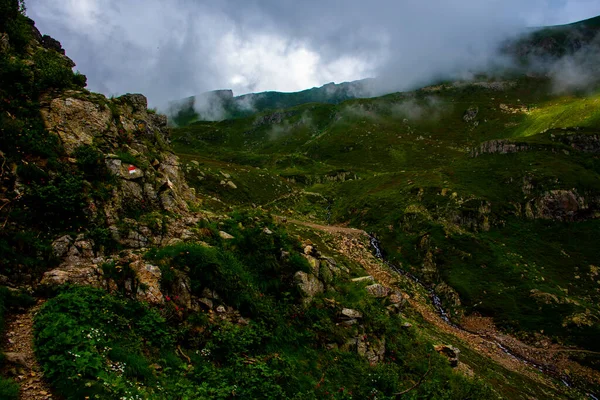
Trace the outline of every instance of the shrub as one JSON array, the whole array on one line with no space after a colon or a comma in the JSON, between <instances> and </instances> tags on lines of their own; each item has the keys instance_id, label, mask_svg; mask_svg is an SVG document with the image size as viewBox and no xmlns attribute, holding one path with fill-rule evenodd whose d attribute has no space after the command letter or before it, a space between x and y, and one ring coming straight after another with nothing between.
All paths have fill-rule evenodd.
<instances>
[{"instance_id":1,"label":"shrub","mask_svg":"<svg viewBox=\"0 0 600 400\"><path fill-rule=\"evenodd\" d=\"M35 84L38 91L42 92L49 89L61 89L66 88L72 85L74 80L74 75L70 67L62 56L55 51L49 50L38 50L34 57L36 76Z\"/></svg>"},{"instance_id":2,"label":"shrub","mask_svg":"<svg viewBox=\"0 0 600 400\"><path fill-rule=\"evenodd\" d=\"M45 304L36 317L34 326L36 353L47 379L67 399L79 399L87 396L91 398L110 399L139 394L137 383L152 380L153 376L149 366L148 354L158 353L158 349L168 350L173 347L172 336L166 326L165 320L155 311L140 303L113 296L102 290L86 287L65 287L59 295Z\"/></svg>"},{"instance_id":3,"label":"shrub","mask_svg":"<svg viewBox=\"0 0 600 400\"><path fill-rule=\"evenodd\" d=\"M19 400L19 385L11 380L0 377L0 398L6 400Z\"/></svg>"}]
</instances>

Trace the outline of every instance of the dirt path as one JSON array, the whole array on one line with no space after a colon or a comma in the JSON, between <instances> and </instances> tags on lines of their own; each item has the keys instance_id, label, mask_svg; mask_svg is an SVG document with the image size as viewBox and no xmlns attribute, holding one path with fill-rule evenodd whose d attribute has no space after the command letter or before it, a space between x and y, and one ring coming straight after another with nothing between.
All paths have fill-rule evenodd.
<instances>
[{"instance_id":1,"label":"dirt path","mask_svg":"<svg viewBox=\"0 0 600 400\"><path fill-rule=\"evenodd\" d=\"M508 370L524 375L540 384L558 389L556 381L545 374L540 374L538 367L542 366L546 371L561 374L568 370L571 377L600 387L600 374L569 359L567 354L585 350L566 348L548 342L541 347L534 347L524 343L511 336L499 331L493 323L491 318L473 316L465 318L462 327L451 325L444 321L432 305L429 297L408 278L390 270L388 266L373 255L368 242L365 238L369 236L365 231L346 227L321 225L287 218L288 223L300 225L332 234L337 249L346 256L359 262L372 277L385 286L394 287L401 280L414 287L413 296L408 299L409 304L422 315L425 320L440 331L453 336L480 354L484 355ZM285 218L277 217L283 222ZM522 361L527 359L528 363Z\"/></svg>"},{"instance_id":2,"label":"dirt path","mask_svg":"<svg viewBox=\"0 0 600 400\"><path fill-rule=\"evenodd\" d=\"M364 230L340 226L324 225L313 223L308 222L295 219L278 216L274 216L278 221L283 222L291 223L296 225L300 225L323 231L329 233L336 233L354 236L369 236Z\"/></svg>"},{"instance_id":3,"label":"dirt path","mask_svg":"<svg viewBox=\"0 0 600 400\"><path fill-rule=\"evenodd\" d=\"M21 387L20 400L39 400L58 399L52 395L50 389L44 381L40 366L37 362L34 352L33 343L33 320L35 315L43 304L41 300L37 305L31 308L25 314L13 314L8 316L6 328L6 336L2 347L8 358L13 360L7 368L8 376L13 375L15 380Z\"/></svg>"}]
</instances>

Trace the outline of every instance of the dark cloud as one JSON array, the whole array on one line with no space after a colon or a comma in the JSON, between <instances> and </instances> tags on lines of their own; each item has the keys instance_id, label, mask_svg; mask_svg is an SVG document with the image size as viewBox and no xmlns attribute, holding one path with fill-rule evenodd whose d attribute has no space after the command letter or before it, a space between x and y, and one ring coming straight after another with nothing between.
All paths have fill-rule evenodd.
<instances>
[{"instance_id":1,"label":"dark cloud","mask_svg":"<svg viewBox=\"0 0 600 400\"><path fill-rule=\"evenodd\" d=\"M426 83L433 78L451 73L458 74L481 67L496 60L496 45L508 35L515 34L531 23L560 22L554 18L562 12L573 16L600 12L600 6L591 1L530 0L525 4L520 0L374 0L367 2L360 0L225 0L214 2L202 0L64 0L58 1L28 0L28 12L42 30L61 41L82 72L88 75L90 89L109 94L128 92L144 92L153 105L219 88L231 88L238 94L252 91L273 90L292 91L326 83L380 76L384 85L378 91L399 90Z\"/></svg>"}]
</instances>

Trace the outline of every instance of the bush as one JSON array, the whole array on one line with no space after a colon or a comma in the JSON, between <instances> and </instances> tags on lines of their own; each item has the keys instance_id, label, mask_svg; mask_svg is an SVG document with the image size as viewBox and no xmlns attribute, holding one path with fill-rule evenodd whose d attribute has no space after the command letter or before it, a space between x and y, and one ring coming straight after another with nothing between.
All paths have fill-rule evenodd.
<instances>
[{"instance_id":1,"label":"bush","mask_svg":"<svg viewBox=\"0 0 600 400\"><path fill-rule=\"evenodd\" d=\"M66 229L73 230L84 222L85 218L83 211L85 206L84 193L84 183L82 177L76 174L63 173L59 175L50 182L43 184L31 183L25 196L23 201L27 206L31 223L37 226L44 227L54 230L61 230Z\"/></svg>"},{"instance_id":2,"label":"bush","mask_svg":"<svg viewBox=\"0 0 600 400\"><path fill-rule=\"evenodd\" d=\"M140 303L113 296L102 290L86 287L67 287L55 298L48 301L36 317L34 326L36 353L47 379L67 399L80 399L88 396L92 398L109 399L138 394L137 381L144 382L154 379L147 358L149 354L159 354L159 349L168 350L173 348L173 339L167 328L165 320L155 311Z\"/></svg>"},{"instance_id":3,"label":"bush","mask_svg":"<svg viewBox=\"0 0 600 400\"><path fill-rule=\"evenodd\" d=\"M74 82L74 75L72 70L62 55L52 50L38 50L34 57L36 76L36 88L40 93L49 89L61 89L70 87ZM76 79L81 80L81 78Z\"/></svg>"},{"instance_id":4,"label":"bush","mask_svg":"<svg viewBox=\"0 0 600 400\"><path fill-rule=\"evenodd\" d=\"M7 400L19 400L19 385L11 380L0 377L0 399Z\"/></svg>"}]
</instances>

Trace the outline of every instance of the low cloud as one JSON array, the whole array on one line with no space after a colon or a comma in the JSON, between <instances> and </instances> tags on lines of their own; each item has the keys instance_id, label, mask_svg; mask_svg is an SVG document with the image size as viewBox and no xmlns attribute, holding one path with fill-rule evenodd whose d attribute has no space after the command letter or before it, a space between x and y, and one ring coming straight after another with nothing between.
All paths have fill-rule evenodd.
<instances>
[{"instance_id":1,"label":"low cloud","mask_svg":"<svg viewBox=\"0 0 600 400\"><path fill-rule=\"evenodd\" d=\"M600 3L586 0L532 0L525 3L519 0L449 0L442 2L435 0L375 0L371 2L356 0L307 1L275 0L224 0L217 2L201 0L175 0L167 2L160 0L64 0L60 1L28 0L28 12L42 31L60 40L83 73L87 74L90 89L110 95L128 92L142 92L149 97L151 105L156 106L211 90L227 88L239 94L269 90L295 91L332 82L350 81L370 77L379 77L368 86L372 95L416 88L437 79L460 77L499 62L497 47L506 38L521 33L527 25L560 22L558 18L566 13L571 17L600 14ZM219 113L210 106L207 113Z\"/></svg>"}]
</instances>

